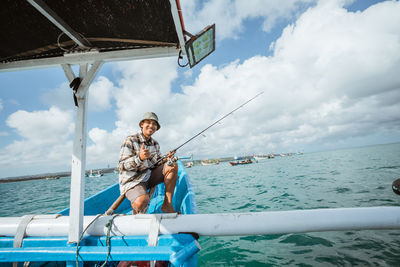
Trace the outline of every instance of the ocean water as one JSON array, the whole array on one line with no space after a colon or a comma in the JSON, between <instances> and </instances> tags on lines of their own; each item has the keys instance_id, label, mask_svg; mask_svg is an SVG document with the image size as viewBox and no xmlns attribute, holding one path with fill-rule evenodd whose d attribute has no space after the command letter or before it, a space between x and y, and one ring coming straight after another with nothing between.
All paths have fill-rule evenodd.
<instances>
[{"instance_id":1,"label":"ocean water","mask_svg":"<svg viewBox=\"0 0 400 267\"><path fill-rule=\"evenodd\" d=\"M391 186L393 181L400 177L400 143L290 156L263 160L253 164L233 166L226 162L209 166L195 166L187 170L194 189L199 213L242 212L273 211L300 209L382 206L400 206L400 196L393 193ZM316 233L227 237L200 237L199 241L202 248L199 254L199 266L400 266L400 230L369 231L322 232ZM69 205L69 178L61 178L57 180L38 180L0 184L0 216L21 216L25 214L35 214L53 213L63 209ZM87 179L85 196L89 196L118 181L116 174L107 174L99 178Z\"/></svg>"}]
</instances>

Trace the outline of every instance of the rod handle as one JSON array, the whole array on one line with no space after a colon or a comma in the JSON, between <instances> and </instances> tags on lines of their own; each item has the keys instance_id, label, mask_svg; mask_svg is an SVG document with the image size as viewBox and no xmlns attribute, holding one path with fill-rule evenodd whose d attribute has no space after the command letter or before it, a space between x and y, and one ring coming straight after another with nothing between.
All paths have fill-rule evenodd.
<instances>
[{"instance_id":1,"label":"rod handle","mask_svg":"<svg viewBox=\"0 0 400 267\"><path fill-rule=\"evenodd\" d=\"M121 194L117 199L110 207L106 212L105 215L110 215L114 213L114 212L120 205L124 200L125 198L125 194Z\"/></svg>"}]
</instances>

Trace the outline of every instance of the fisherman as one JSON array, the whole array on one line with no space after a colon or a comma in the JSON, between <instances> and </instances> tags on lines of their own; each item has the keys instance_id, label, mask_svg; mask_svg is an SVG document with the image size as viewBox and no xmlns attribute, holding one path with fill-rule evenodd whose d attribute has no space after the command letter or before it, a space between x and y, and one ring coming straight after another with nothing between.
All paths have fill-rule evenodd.
<instances>
[{"instance_id":1,"label":"fisherman","mask_svg":"<svg viewBox=\"0 0 400 267\"><path fill-rule=\"evenodd\" d=\"M172 203L172 199L177 179L178 165L173 161L174 151L168 152L166 160L162 160L159 143L151 136L161 128L156 114L152 112L146 112L139 124L141 130L135 134L126 137L121 147L119 162L119 181L121 194L125 194L126 198L130 200L134 214L146 212L150 199L148 190L154 186L163 182L165 183L165 197L160 211L167 213L175 213Z\"/></svg>"}]
</instances>

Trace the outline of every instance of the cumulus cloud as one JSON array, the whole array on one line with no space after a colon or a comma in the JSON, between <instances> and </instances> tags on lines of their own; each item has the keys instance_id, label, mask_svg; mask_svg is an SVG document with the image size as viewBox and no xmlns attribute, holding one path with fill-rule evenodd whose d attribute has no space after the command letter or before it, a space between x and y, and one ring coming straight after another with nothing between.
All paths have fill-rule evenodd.
<instances>
[{"instance_id":1,"label":"cumulus cloud","mask_svg":"<svg viewBox=\"0 0 400 267\"><path fill-rule=\"evenodd\" d=\"M201 30L206 25L217 24L217 39L221 40L228 38L238 38L240 33L244 30L243 22L248 19L259 18L263 19L263 24L262 29L268 33L278 22L296 17L299 11L299 7L310 6L317 2L316 0L283 0L279 1L269 0L271 1L259 0L246 1L238 0L212 0L199 3L193 0L191 1L181 1L183 16L187 30L196 33Z\"/></svg>"},{"instance_id":2,"label":"cumulus cloud","mask_svg":"<svg viewBox=\"0 0 400 267\"><path fill-rule=\"evenodd\" d=\"M119 134L137 129L137 124L143 111L151 110L158 113L162 124L162 133L156 135L165 150L175 147L260 91L264 91L263 95L206 133L206 138L198 138L181 150L181 154L190 153L201 155L230 155L244 153L297 149L308 146L313 146L322 149L347 139L370 136L388 130L399 132L400 108L397 103L400 98L400 80L396 72L400 64L399 48L400 17L396 15L400 10L400 2L386 2L375 5L362 12L351 13L342 7L347 1L322 1L301 15L294 24L286 26L280 38L271 46L273 56L256 56L242 62L235 61L220 67L209 65L203 67L193 84L182 87L182 94L171 93L170 83L176 78L175 63L167 59L125 63L117 65L123 76L116 96ZM204 9L213 2L207 2Z\"/></svg>"},{"instance_id":3,"label":"cumulus cloud","mask_svg":"<svg viewBox=\"0 0 400 267\"><path fill-rule=\"evenodd\" d=\"M111 103L112 95L111 93L113 89L113 83L107 78L103 76L101 76L90 86L89 91L89 100L88 98L89 105L89 109L93 111L102 111L109 110L111 107Z\"/></svg>"},{"instance_id":4,"label":"cumulus cloud","mask_svg":"<svg viewBox=\"0 0 400 267\"><path fill-rule=\"evenodd\" d=\"M71 125L72 119L72 113L63 111L56 107L52 106L49 110L36 111L30 112L20 110L10 115L6 122L9 127L14 128L21 137L29 141L32 145L51 144L66 139L71 133L73 125Z\"/></svg>"},{"instance_id":5,"label":"cumulus cloud","mask_svg":"<svg viewBox=\"0 0 400 267\"><path fill-rule=\"evenodd\" d=\"M73 124L72 113L63 111L57 107L52 106L49 110L45 110L29 112L24 110L20 110L10 115L6 122L8 126L12 128L17 132L21 139L13 142L1 150L0 155L1 166L16 167L20 169L24 169L42 164L46 166L66 165L66 161L70 161L72 149L72 143L69 139L74 128Z\"/></svg>"},{"instance_id":6,"label":"cumulus cloud","mask_svg":"<svg viewBox=\"0 0 400 267\"><path fill-rule=\"evenodd\" d=\"M243 1L226 1L207 1L201 6L196 6L194 1L183 1L185 23L189 30L198 27L194 21L198 20L203 27L208 16L217 23L219 38L240 37L244 20L256 17L264 18L263 30L268 31L281 19L296 17L295 22L284 29L281 35L271 46L272 56L255 56L243 61L225 62L222 66L205 65L191 83L184 85L177 91L171 87L178 75L175 58L143 60L113 64L113 71L121 78L113 82L104 76L97 79L90 90L90 105L98 105L99 110L109 110L111 102L115 101L117 121L113 130L108 131L99 127L89 129L88 164L115 164L118 159L120 145L124 137L139 130L138 124L144 111L155 111L159 117L162 129L153 136L160 142L163 152L173 149L262 90L262 95L206 132L204 137L199 137L179 150L179 155L194 154L196 158L240 155L261 152L283 152L304 149L322 149L352 144L355 139L368 141L369 137L387 133L398 136L400 132L400 81L397 71L400 67L400 1L390 1L379 3L361 12L349 12L343 7L351 1L274 1L255 1L243 6ZM44 153L71 149L72 112L51 106L49 110L34 112L18 111L9 117L7 124L18 132L22 139L8 146L0 155L6 165L13 156L24 156L28 162L31 155L37 155L45 160ZM296 13L300 4L309 7L302 15ZM56 149L34 150L40 143L49 148L55 145ZM192 71L180 74L186 77L195 76ZM55 125L45 123L51 119L56 120ZM11 151L28 151L17 155ZM60 153L53 158L62 158Z\"/></svg>"},{"instance_id":7,"label":"cumulus cloud","mask_svg":"<svg viewBox=\"0 0 400 267\"><path fill-rule=\"evenodd\" d=\"M123 73L123 77L119 82L119 87L114 92L117 108L117 113L119 120L119 126L129 130L138 128L138 122L145 111L151 111L169 114L174 112L172 110L164 111L173 107L166 106L166 102L170 102L171 94L171 84L173 80L177 78L176 61L174 58L166 58L164 59L158 59L142 60L118 63L116 68Z\"/></svg>"},{"instance_id":8,"label":"cumulus cloud","mask_svg":"<svg viewBox=\"0 0 400 267\"><path fill-rule=\"evenodd\" d=\"M74 107L73 94L72 90L67 82L64 82L57 87L52 90L47 92L41 96L41 98L42 102L43 102L49 106L55 106L63 110L70 110Z\"/></svg>"},{"instance_id":9,"label":"cumulus cloud","mask_svg":"<svg viewBox=\"0 0 400 267\"><path fill-rule=\"evenodd\" d=\"M99 76L92 84L89 88L88 105L90 111L96 112L109 110L111 107L113 84L107 77ZM66 82L61 84L56 88L46 93L41 97L42 101L50 106L56 106L64 110L73 110L74 106L73 96L73 92L68 83Z\"/></svg>"},{"instance_id":10,"label":"cumulus cloud","mask_svg":"<svg viewBox=\"0 0 400 267\"><path fill-rule=\"evenodd\" d=\"M88 134L90 139L93 144L87 147L87 158L88 164L94 165L98 167L103 167L108 164L111 166L115 167L117 163L119 156L119 149L121 145L123 138L126 137L127 133L121 133L119 128L111 132L108 132L102 129L96 128L92 128Z\"/></svg>"}]
</instances>

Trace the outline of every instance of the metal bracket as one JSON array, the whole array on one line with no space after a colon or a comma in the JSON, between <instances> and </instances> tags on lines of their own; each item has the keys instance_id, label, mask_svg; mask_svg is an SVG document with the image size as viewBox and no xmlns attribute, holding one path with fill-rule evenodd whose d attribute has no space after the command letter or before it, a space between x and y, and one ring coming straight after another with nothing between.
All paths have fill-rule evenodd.
<instances>
[{"instance_id":1,"label":"metal bracket","mask_svg":"<svg viewBox=\"0 0 400 267\"><path fill-rule=\"evenodd\" d=\"M167 219L176 218L178 214L176 213L167 213L165 214L161 213L159 214L137 214L136 213L135 218L140 219L147 219L151 218L149 234L148 239L148 246L157 246L160 227L161 221L163 219ZM156 261L151 261L150 263L150 267L155 267Z\"/></svg>"},{"instance_id":2,"label":"metal bracket","mask_svg":"<svg viewBox=\"0 0 400 267\"><path fill-rule=\"evenodd\" d=\"M136 214L135 217L137 219L151 219L148 240L148 246L157 246L160 227L161 221L163 219L172 219L177 217L178 213L161 213L157 214Z\"/></svg>"},{"instance_id":3,"label":"metal bracket","mask_svg":"<svg viewBox=\"0 0 400 267\"><path fill-rule=\"evenodd\" d=\"M18 225L16 231L14 238L13 245L14 248L20 248L22 245L23 238L25 237L26 229L28 225L32 220L37 219L55 219L62 215L59 214L56 214L52 215L24 215Z\"/></svg>"}]
</instances>

